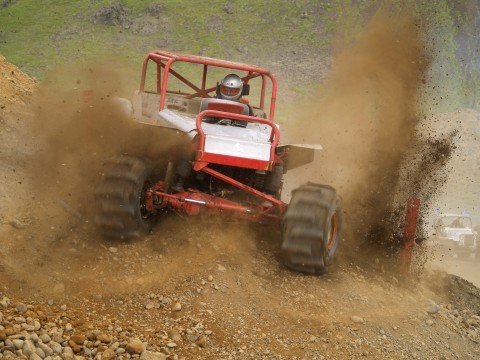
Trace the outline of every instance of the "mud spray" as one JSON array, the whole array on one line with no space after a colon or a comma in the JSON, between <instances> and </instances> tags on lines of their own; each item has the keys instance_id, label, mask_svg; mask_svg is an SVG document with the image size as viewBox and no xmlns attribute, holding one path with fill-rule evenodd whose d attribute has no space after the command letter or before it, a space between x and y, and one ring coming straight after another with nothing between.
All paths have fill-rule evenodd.
<instances>
[{"instance_id":1,"label":"mud spray","mask_svg":"<svg viewBox=\"0 0 480 360\"><path fill-rule=\"evenodd\" d=\"M339 51L331 73L318 95L318 100L313 104L307 104L297 124L302 122L302 126L292 130L297 141L321 143L325 149L305 180L310 177L336 187L344 199L347 223L343 249L345 254L355 260L359 260L359 253L370 264L374 258L385 259L398 252L401 242L401 231L405 214L404 206L410 197L420 197L423 205L441 182L434 180L441 176L439 172L450 153L451 141L449 136L443 139L431 140L417 136L422 117L423 93L427 85L427 73L431 60L422 25L413 19L400 19L382 15L373 19L353 45Z\"/></svg>"}]
</instances>

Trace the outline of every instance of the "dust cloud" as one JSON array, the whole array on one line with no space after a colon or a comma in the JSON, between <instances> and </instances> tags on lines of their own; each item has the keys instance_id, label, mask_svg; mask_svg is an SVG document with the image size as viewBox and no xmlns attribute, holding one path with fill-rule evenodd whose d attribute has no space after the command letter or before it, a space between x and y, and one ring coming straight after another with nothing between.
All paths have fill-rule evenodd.
<instances>
[{"instance_id":1,"label":"dust cloud","mask_svg":"<svg viewBox=\"0 0 480 360\"><path fill-rule=\"evenodd\" d=\"M63 210L70 208L70 212L89 219L91 212L91 202L95 186L101 177L102 165L108 159L121 154L136 155L153 159L162 159L161 155L179 139L171 134L165 135L167 131L156 127L139 124L131 120L130 115L115 101L119 96L132 97L124 90L135 88L122 83L120 74L105 65L85 65L69 64L68 69L60 68L53 72L42 84L34 100L35 112L32 131L37 147L28 171L37 196L58 199ZM70 69L76 69L74 74Z\"/></svg>"},{"instance_id":2,"label":"dust cloud","mask_svg":"<svg viewBox=\"0 0 480 360\"><path fill-rule=\"evenodd\" d=\"M96 275L104 288L110 270L116 267L106 260L105 267L99 266L98 252L113 245L103 242L93 225L96 213L94 191L102 177L103 164L111 158L123 154L148 158L155 164L165 160L165 151L175 145L182 146L182 138L167 130L134 122L118 103L117 96L131 97L127 90L136 88L131 84L124 84L120 74L98 63L83 65L73 64L52 71L33 96L30 106L32 110L25 133L29 149L28 160L22 173L29 190L24 194L19 192L17 201L22 204L25 219L28 225L16 239L14 249L22 249L22 256L7 257L5 266L12 278L22 284L23 290L34 292L43 289L51 289L51 285L56 283L76 291L81 286L88 288L93 279L88 270L98 268ZM85 280L74 282L70 277L72 272ZM144 251L149 254L151 246L145 245Z\"/></svg>"},{"instance_id":3,"label":"dust cloud","mask_svg":"<svg viewBox=\"0 0 480 360\"><path fill-rule=\"evenodd\" d=\"M197 269L217 256L218 251L234 254L235 261L253 258L255 235L247 224L236 224L225 236L226 219L206 216L187 220L173 214L163 214L154 233L132 242L106 242L98 233L94 223L96 211L94 197L95 189L102 177L103 165L108 159L123 154L150 159L157 169L163 169L167 150L187 145L188 139L171 130L137 123L118 105L117 97L130 98L129 90L134 89L136 84L124 84L120 74L103 65L79 66L73 75L71 71L76 65L56 69L40 86L32 101L33 114L28 132L34 150L31 155L25 172L30 188L31 199L23 199L28 206L29 225L15 243L24 250L21 257L12 257L4 263L12 279L7 280L22 283L18 291L28 294L36 293L51 296L96 292L103 295L131 291L132 285L136 288L148 288L165 282L171 277L191 276ZM115 253L110 252L110 247L117 249ZM185 262L192 265L185 268Z\"/></svg>"},{"instance_id":4,"label":"dust cloud","mask_svg":"<svg viewBox=\"0 0 480 360\"><path fill-rule=\"evenodd\" d=\"M429 64L429 56L422 38L422 28L412 20L391 19L382 17L374 20L352 45L339 52L331 75L324 87L329 91L315 103L305 107L302 116L304 124L297 129L288 129L290 137L307 142L319 142L326 148L312 174L303 173L300 179L323 182L335 186L344 199L348 225L343 248L345 252L358 254L358 249L367 240L391 240L394 236L394 214L396 210L396 191L402 163L409 149L416 146L415 128L419 115L421 91ZM68 66L76 69L75 74L68 70L60 69L51 74L42 85L34 101L33 138L36 150L27 172L32 186L33 201L29 205L36 221L25 236L25 244L30 244L32 264L10 264L19 278L28 278L27 274L21 277L20 271L37 273L37 289L43 274L47 282L55 272L55 281L68 283L65 279L71 272L88 273L88 264L101 263L95 276L105 282L112 267L107 257L97 259L98 245L107 249L91 227L93 216L93 190L101 174L103 161L113 156L125 154L162 158L163 152L179 140L170 133L167 137L162 129L137 124L124 115L113 99L118 96L127 96L125 89L134 87L119 81L123 78L106 66ZM155 237L161 249L170 228L164 221L160 235ZM146 254L151 252L151 237L146 237L136 251L144 249ZM241 259L252 251L248 249L237 249ZM243 229L241 233L250 237L252 231ZM190 244L192 254L198 251L196 245ZM92 275L84 274L87 284Z\"/></svg>"},{"instance_id":5,"label":"dust cloud","mask_svg":"<svg viewBox=\"0 0 480 360\"><path fill-rule=\"evenodd\" d=\"M359 249L364 249L369 261L377 255L386 256L397 246L405 211L401 208L409 197L420 196L420 179L439 167L431 164L410 167L413 154L421 154L427 148L430 152L441 151L448 152L444 145L422 141L417 136L417 127L422 116L422 97L428 80L426 76L431 60L430 51L424 40L423 25L414 19L383 15L374 18L352 45L343 46L336 58L330 75L318 95L318 100L305 106L296 125L302 122L298 129L292 129L296 141L321 143L324 148L319 159L302 181L308 179L330 184L337 188L345 203L347 226L343 251L358 257Z\"/></svg>"}]
</instances>

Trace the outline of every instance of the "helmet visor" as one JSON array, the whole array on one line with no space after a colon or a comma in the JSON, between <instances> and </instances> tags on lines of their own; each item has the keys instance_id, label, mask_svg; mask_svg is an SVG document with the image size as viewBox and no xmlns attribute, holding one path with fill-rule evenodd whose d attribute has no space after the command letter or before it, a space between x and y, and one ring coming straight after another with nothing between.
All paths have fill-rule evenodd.
<instances>
[{"instance_id":1,"label":"helmet visor","mask_svg":"<svg viewBox=\"0 0 480 360\"><path fill-rule=\"evenodd\" d=\"M240 88L230 88L222 84L220 86L220 90L221 94L228 96L238 96L241 90Z\"/></svg>"}]
</instances>

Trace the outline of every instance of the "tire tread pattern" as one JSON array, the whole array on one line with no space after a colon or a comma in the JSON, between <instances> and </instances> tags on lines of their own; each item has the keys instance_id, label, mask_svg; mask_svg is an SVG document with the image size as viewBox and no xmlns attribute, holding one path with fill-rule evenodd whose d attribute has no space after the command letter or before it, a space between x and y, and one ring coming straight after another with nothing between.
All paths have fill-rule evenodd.
<instances>
[{"instance_id":1,"label":"tire tread pattern","mask_svg":"<svg viewBox=\"0 0 480 360\"><path fill-rule=\"evenodd\" d=\"M150 164L138 158L124 156L120 156L108 161L104 173L103 180L95 192L98 211L96 218L96 223L104 237L114 239L124 239L126 240L138 237L150 231L151 227L151 221L142 217L140 199L142 188L150 173Z\"/></svg>"},{"instance_id":2,"label":"tire tread pattern","mask_svg":"<svg viewBox=\"0 0 480 360\"><path fill-rule=\"evenodd\" d=\"M342 220L341 200L333 187L311 183L307 183L292 192L292 198L284 217L284 230L281 250L285 265L294 270L314 274L322 274L327 272L335 251L327 251L326 242L330 226L329 220L335 212L337 219L337 242L341 238Z\"/></svg>"}]
</instances>

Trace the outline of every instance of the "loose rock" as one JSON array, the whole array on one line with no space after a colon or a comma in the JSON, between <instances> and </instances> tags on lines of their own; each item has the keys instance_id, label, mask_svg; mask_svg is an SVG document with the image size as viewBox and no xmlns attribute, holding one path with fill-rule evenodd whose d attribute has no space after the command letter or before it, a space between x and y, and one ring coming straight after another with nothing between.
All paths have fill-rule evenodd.
<instances>
[{"instance_id":1,"label":"loose rock","mask_svg":"<svg viewBox=\"0 0 480 360\"><path fill-rule=\"evenodd\" d=\"M207 338L205 336L201 336L201 338L200 336L196 342L196 345L202 348L206 347Z\"/></svg>"},{"instance_id":2,"label":"loose rock","mask_svg":"<svg viewBox=\"0 0 480 360\"><path fill-rule=\"evenodd\" d=\"M225 272L226 270L226 268L222 265L218 264L217 266L217 270L221 272Z\"/></svg>"},{"instance_id":3,"label":"loose rock","mask_svg":"<svg viewBox=\"0 0 480 360\"><path fill-rule=\"evenodd\" d=\"M76 344L79 345L83 345L86 340L86 336L82 334L75 334L71 336L70 339L71 340Z\"/></svg>"},{"instance_id":4,"label":"loose rock","mask_svg":"<svg viewBox=\"0 0 480 360\"><path fill-rule=\"evenodd\" d=\"M14 339L13 341L12 339L13 346L18 350L22 349L24 344L24 341L20 339Z\"/></svg>"},{"instance_id":5,"label":"loose rock","mask_svg":"<svg viewBox=\"0 0 480 360\"><path fill-rule=\"evenodd\" d=\"M1 301L0 300L0 304L3 308L7 308L10 304L10 299L7 297L3 297Z\"/></svg>"},{"instance_id":6,"label":"loose rock","mask_svg":"<svg viewBox=\"0 0 480 360\"><path fill-rule=\"evenodd\" d=\"M63 349L63 351L62 356L64 360L75 360L75 358L73 350L69 347L68 346Z\"/></svg>"},{"instance_id":7,"label":"loose rock","mask_svg":"<svg viewBox=\"0 0 480 360\"><path fill-rule=\"evenodd\" d=\"M45 343L49 343L51 340L50 336L47 334L41 334L39 337L42 342Z\"/></svg>"},{"instance_id":8,"label":"loose rock","mask_svg":"<svg viewBox=\"0 0 480 360\"><path fill-rule=\"evenodd\" d=\"M437 304L433 303L429 305L427 309L427 313L431 314L431 315L435 314L439 312L440 308Z\"/></svg>"},{"instance_id":9,"label":"loose rock","mask_svg":"<svg viewBox=\"0 0 480 360\"><path fill-rule=\"evenodd\" d=\"M53 351L48 345L43 343L39 343L38 345L38 349L36 350L40 349L44 352L46 356L50 356L53 355L54 352Z\"/></svg>"},{"instance_id":10,"label":"loose rock","mask_svg":"<svg viewBox=\"0 0 480 360\"><path fill-rule=\"evenodd\" d=\"M27 310L27 306L25 304L21 303L19 303L16 307L17 312L21 314L25 313Z\"/></svg>"},{"instance_id":11,"label":"loose rock","mask_svg":"<svg viewBox=\"0 0 480 360\"><path fill-rule=\"evenodd\" d=\"M42 358L42 359L46 357L46 355L44 351L39 347L38 346L35 350L35 353Z\"/></svg>"},{"instance_id":12,"label":"loose rock","mask_svg":"<svg viewBox=\"0 0 480 360\"><path fill-rule=\"evenodd\" d=\"M136 339L129 342L126 347L126 350L129 354L133 355L134 354L140 354L145 350L144 345L140 340Z\"/></svg>"},{"instance_id":13,"label":"loose rock","mask_svg":"<svg viewBox=\"0 0 480 360\"><path fill-rule=\"evenodd\" d=\"M156 305L152 302L147 302L145 306L146 309L149 310L154 308L155 306Z\"/></svg>"},{"instance_id":14,"label":"loose rock","mask_svg":"<svg viewBox=\"0 0 480 360\"><path fill-rule=\"evenodd\" d=\"M50 348L52 349L55 354L61 354L62 352L62 347L59 343L55 341L51 341L49 344Z\"/></svg>"},{"instance_id":15,"label":"loose rock","mask_svg":"<svg viewBox=\"0 0 480 360\"><path fill-rule=\"evenodd\" d=\"M116 356L115 352L112 349L108 348L102 354L101 360L111 360L115 358Z\"/></svg>"},{"instance_id":16,"label":"loose rock","mask_svg":"<svg viewBox=\"0 0 480 360\"><path fill-rule=\"evenodd\" d=\"M9 224L13 227L17 229L24 229L29 225L24 222L23 222L18 219L14 218L15 219L10 220Z\"/></svg>"},{"instance_id":17,"label":"loose rock","mask_svg":"<svg viewBox=\"0 0 480 360\"><path fill-rule=\"evenodd\" d=\"M167 360L167 355L166 355L162 353L149 351L145 350L142 354L140 358L140 360Z\"/></svg>"},{"instance_id":18,"label":"loose rock","mask_svg":"<svg viewBox=\"0 0 480 360\"><path fill-rule=\"evenodd\" d=\"M22 350L25 355L29 356L37 352L34 344L33 341L29 340L26 340L23 345L23 346Z\"/></svg>"},{"instance_id":19,"label":"loose rock","mask_svg":"<svg viewBox=\"0 0 480 360\"><path fill-rule=\"evenodd\" d=\"M31 354L29 357L29 360L42 360L42 357L36 353L33 353L35 354Z\"/></svg>"},{"instance_id":20,"label":"loose rock","mask_svg":"<svg viewBox=\"0 0 480 360\"><path fill-rule=\"evenodd\" d=\"M175 342L177 342L181 341L182 338L180 332L175 329L172 329L168 331L168 334L169 338Z\"/></svg>"},{"instance_id":21,"label":"loose rock","mask_svg":"<svg viewBox=\"0 0 480 360\"><path fill-rule=\"evenodd\" d=\"M112 341L112 336L104 334L100 334L99 335L95 338L103 343L108 344Z\"/></svg>"},{"instance_id":22,"label":"loose rock","mask_svg":"<svg viewBox=\"0 0 480 360\"><path fill-rule=\"evenodd\" d=\"M359 316L352 316L351 319L352 322L359 324L364 324L365 322L364 318L363 318Z\"/></svg>"}]
</instances>

